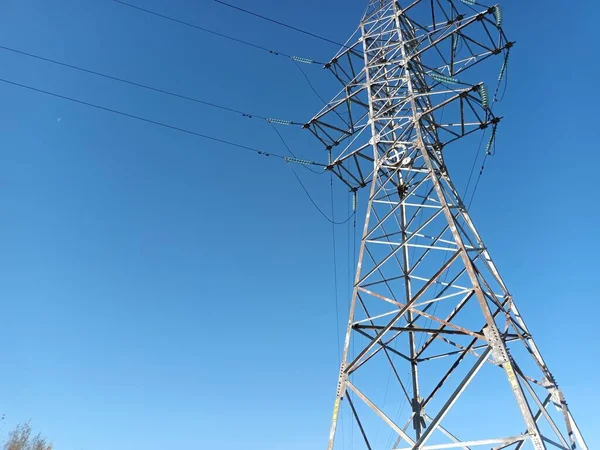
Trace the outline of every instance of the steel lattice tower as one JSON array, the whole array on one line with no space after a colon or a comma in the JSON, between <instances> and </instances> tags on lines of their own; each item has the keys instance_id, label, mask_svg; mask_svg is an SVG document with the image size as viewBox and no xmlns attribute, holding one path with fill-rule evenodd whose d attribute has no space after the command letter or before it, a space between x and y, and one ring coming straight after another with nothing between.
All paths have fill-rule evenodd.
<instances>
[{"instance_id":1,"label":"steel lattice tower","mask_svg":"<svg viewBox=\"0 0 600 450\"><path fill-rule=\"evenodd\" d=\"M559 388L555 382L451 179L445 161L447 151L458 151L463 138L477 132L487 132L490 138L486 151L490 153L500 119L492 113L498 84L503 79L512 42L503 34L501 8L484 6L472 0L371 0L356 35L326 66L344 86L338 95L305 126L326 146L331 158L328 168L354 191L369 186L369 194L331 427L328 449L343 448L339 433L342 412L357 431L351 448L414 449L476 448L499 449L588 449ZM489 92L482 79L491 78L493 83Z\"/></svg>"}]
</instances>

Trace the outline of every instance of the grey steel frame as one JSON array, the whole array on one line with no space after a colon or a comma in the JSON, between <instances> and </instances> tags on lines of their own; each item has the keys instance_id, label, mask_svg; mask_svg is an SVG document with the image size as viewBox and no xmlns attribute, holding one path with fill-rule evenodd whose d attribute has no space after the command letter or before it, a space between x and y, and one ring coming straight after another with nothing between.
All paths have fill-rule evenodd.
<instances>
[{"instance_id":1,"label":"grey steel frame","mask_svg":"<svg viewBox=\"0 0 600 450\"><path fill-rule=\"evenodd\" d=\"M329 168L353 191L371 185L369 195L340 370L328 447L333 450L341 408L347 409L357 425L366 449L374 448L365 411L375 415L397 437L394 449L403 442L406 450L486 447L521 449L525 444L535 448L588 449L561 392L536 346L449 175L443 156L449 143L490 127L492 138L501 119L492 113L492 103L483 83L467 81L481 72L473 69L491 61L501 61L500 80L513 43L505 38L499 6L486 7L472 1L416 0L404 6L394 0L371 0L359 28L359 36L348 44L326 65L343 85L342 91L305 126L323 143L330 154ZM484 367L492 365L503 371L522 418L522 433L505 437L462 441L441 424ZM408 420L414 426L402 428L360 385L374 383L372 375L365 381L351 379L377 360L376 373L384 377L380 367L389 367L397 389L411 408ZM449 360L450 365L443 370L427 370L429 361ZM406 387L400 374L402 364L409 367L410 387ZM419 371L426 370L432 387L425 392ZM423 16L431 19L427 25L421 25ZM501 391L502 387L489 385L490 389ZM351 342L360 346L353 352ZM476 408L469 413L480 414Z\"/></svg>"}]
</instances>

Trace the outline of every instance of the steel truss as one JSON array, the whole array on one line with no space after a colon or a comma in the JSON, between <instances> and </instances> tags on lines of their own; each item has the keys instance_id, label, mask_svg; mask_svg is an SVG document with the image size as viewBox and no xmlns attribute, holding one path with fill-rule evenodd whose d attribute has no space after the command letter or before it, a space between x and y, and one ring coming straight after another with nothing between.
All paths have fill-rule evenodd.
<instances>
[{"instance_id":1,"label":"steel truss","mask_svg":"<svg viewBox=\"0 0 600 450\"><path fill-rule=\"evenodd\" d=\"M338 95L305 126L324 144L331 157L329 168L354 191L370 185L369 195L329 439L328 450L334 449L341 411L351 416L360 437L360 448L444 449L448 448L539 449L588 449L561 392L536 346L449 175L443 156L448 144L491 126L491 140L501 118L492 114L493 96L476 77L486 74L487 61L499 61L502 80L511 46L502 29L502 16L499 6L486 7L472 1L418 0L402 5L393 0L371 0L354 42L347 45L326 65L344 86ZM458 424L465 441L449 430ZM392 440L383 446L377 439L380 435ZM500 416L497 409L510 411Z\"/></svg>"}]
</instances>

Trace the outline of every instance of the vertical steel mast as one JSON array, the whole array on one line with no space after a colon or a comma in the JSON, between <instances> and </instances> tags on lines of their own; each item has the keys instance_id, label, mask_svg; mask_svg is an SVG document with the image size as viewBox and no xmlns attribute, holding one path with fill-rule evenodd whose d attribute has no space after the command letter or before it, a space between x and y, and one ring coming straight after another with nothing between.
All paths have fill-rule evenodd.
<instances>
[{"instance_id":1,"label":"vertical steel mast","mask_svg":"<svg viewBox=\"0 0 600 450\"><path fill-rule=\"evenodd\" d=\"M492 113L498 88L504 77L512 43L504 36L500 6L484 6L471 0L419 0L413 1L371 0L355 37L326 65L343 85L341 92L305 126L322 142L332 158L328 167L353 191L369 186L368 200L328 444L329 450L335 447L380 449L523 449L588 449L560 390L536 346L451 179L445 160L446 151L458 151L471 134L486 132L489 138L486 151L491 152L500 118ZM357 431L354 441L340 435L341 411Z\"/></svg>"}]
</instances>

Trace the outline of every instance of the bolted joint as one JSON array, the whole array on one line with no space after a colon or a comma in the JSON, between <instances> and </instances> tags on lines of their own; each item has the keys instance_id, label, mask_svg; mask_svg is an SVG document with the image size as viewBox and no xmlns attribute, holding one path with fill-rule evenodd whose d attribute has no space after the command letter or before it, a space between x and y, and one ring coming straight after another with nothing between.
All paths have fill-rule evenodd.
<instances>
[{"instance_id":1,"label":"bolted joint","mask_svg":"<svg viewBox=\"0 0 600 450\"><path fill-rule=\"evenodd\" d=\"M409 189L407 184L403 183L402 183L398 185L397 189L400 200L404 200L407 195Z\"/></svg>"},{"instance_id":2,"label":"bolted joint","mask_svg":"<svg viewBox=\"0 0 600 450\"><path fill-rule=\"evenodd\" d=\"M502 365L508 363L510 360L508 352L505 346L501 335L496 327L491 327L487 325L483 330L484 336L492 350L492 354L495 364Z\"/></svg>"},{"instance_id":3,"label":"bolted joint","mask_svg":"<svg viewBox=\"0 0 600 450\"><path fill-rule=\"evenodd\" d=\"M424 401L425 400L421 397L411 399L411 403L413 414L413 427L416 431L426 427L425 416L425 411L423 405Z\"/></svg>"},{"instance_id":4,"label":"bolted joint","mask_svg":"<svg viewBox=\"0 0 600 450\"><path fill-rule=\"evenodd\" d=\"M336 396L339 398L343 398L345 394L346 382L348 376L346 372L346 364L342 363L340 368L340 372L339 379L336 392Z\"/></svg>"}]
</instances>

